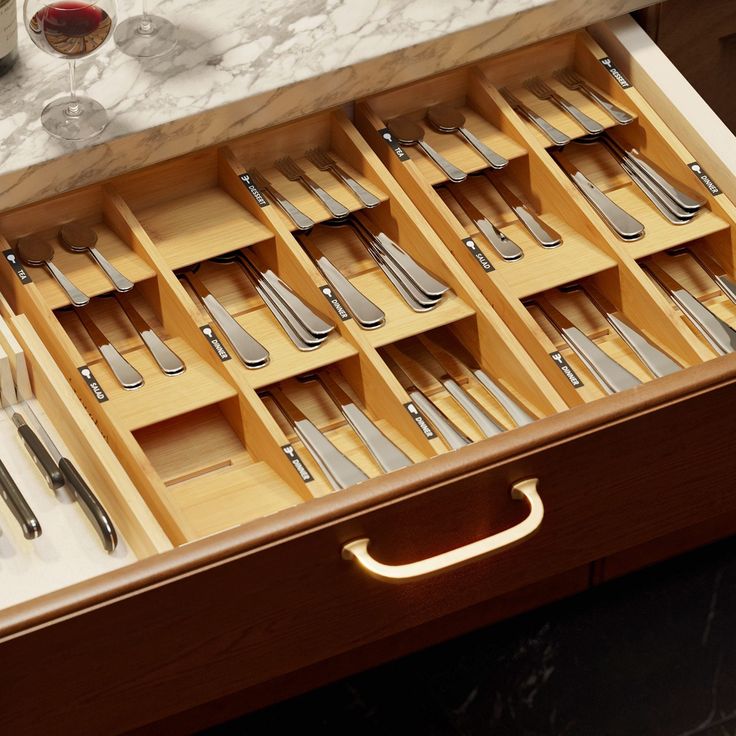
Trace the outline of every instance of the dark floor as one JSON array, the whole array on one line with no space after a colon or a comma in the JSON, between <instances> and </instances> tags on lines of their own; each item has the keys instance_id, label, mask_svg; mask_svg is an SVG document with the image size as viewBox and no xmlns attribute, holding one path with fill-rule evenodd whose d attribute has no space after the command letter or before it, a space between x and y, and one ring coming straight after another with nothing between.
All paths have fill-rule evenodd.
<instances>
[{"instance_id":1,"label":"dark floor","mask_svg":"<svg viewBox=\"0 0 736 736\"><path fill-rule=\"evenodd\" d=\"M212 736L235 733L253 736L282 734L295 728L317 734L430 736L490 734L500 736L736 736L736 537L574 597L442 644L264 710L207 732Z\"/></svg>"}]
</instances>

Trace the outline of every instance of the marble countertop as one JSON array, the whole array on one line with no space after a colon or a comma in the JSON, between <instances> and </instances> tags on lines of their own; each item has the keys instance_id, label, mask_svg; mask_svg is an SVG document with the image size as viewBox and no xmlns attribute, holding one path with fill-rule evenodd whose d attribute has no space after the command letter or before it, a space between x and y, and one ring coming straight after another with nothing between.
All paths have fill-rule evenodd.
<instances>
[{"instance_id":1,"label":"marble countertop","mask_svg":"<svg viewBox=\"0 0 736 736\"><path fill-rule=\"evenodd\" d=\"M112 119L105 132L90 141L72 144L52 139L40 125L40 113L46 101L66 93L67 63L43 53L32 44L24 28L19 28L20 58L13 71L0 80L0 210L36 200L314 111L343 103L427 75L648 5L647 0L320 0L243 2L239 0L163 0L151 4L156 12L169 18L179 27L179 48L168 57L140 62L119 52L112 41L97 55L78 64L78 89L104 103ZM140 11L140 0L118 0L119 20Z\"/></svg>"}]
</instances>

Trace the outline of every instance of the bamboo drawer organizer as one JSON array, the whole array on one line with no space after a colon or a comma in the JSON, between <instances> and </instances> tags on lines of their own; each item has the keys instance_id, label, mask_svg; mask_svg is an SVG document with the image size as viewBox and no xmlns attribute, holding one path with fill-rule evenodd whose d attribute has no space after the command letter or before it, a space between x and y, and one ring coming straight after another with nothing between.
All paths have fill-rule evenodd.
<instances>
[{"instance_id":1,"label":"bamboo drawer organizer","mask_svg":"<svg viewBox=\"0 0 736 736\"><path fill-rule=\"evenodd\" d=\"M684 367L712 359L716 354L637 263L650 256L717 314L736 327L736 307L717 288L688 254L670 255L665 252L682 246L709 252L732 277L736 255L736 208L723 196L713 196L696 179L686 165L694 160L635 89L624 89L599 61L607 56L583 30L368 98L356 106L356 125L416 205L569 406L603 397L606 393L535 306L524 306L540 293L642 382L653 379L618 335L580 292L564 293L557 288L579 283L592 285L652 341ZM459 187L506 235L522 247L525 257L512 263L501 259L445 190L443 173L415 146L402 148L409 160L402 161L381 136L389 120L399 115L420 121L428 108L441 102L462 110L468 128L511 163L489 177L518 192L548 224L561 234L563 245L554 249L541 248L483 176L470 176ZM550 141L514 111L499 90L504 87L544 119L574 139L585 132L549 100L540 100L524 87L523 80L541 74L545 82L608 129L608 135L652 160L670 179L706 197L707 205L686 225L672 225L654 209L603 146L571 143L554 154L572 160L605 194L646 226L644 238L630 243L619 240L555 162ZM569 90L552 76L552 70L570 67L635 119L629 125L618 125L579 91ZM460 136L436 132L425 124L426 138L445 158L471 175L488 166ZM495 270L485 271L462 241L469 237L480 246ZM560 352L582 383L573 384L551 355Z\"/></svg>"},{"instance_id":2,"label":"bamboo drawer organizer","mask_svg":"<svg viewBox=\"0 0 736 736\"><path fill-rule=\"evenodd\" d=\"M415 463L448 450L441 438L427 438L405 407L410 398L383 361L382 353L406 338L449 328L500 383L533 415L543 418L567 406L464 272L453 259L347 118L341 111L323 113L182 157L1 215L0 222L4 251L26 234L41 234L55 244L55 264L93 299L85 310L146 381L136 391L121 388L86 333L65 294L42 268L27 268L33 283L23 284L4 259L0 269L3 285L16 310L30 319L173 544L181 544L331 492L331 486L281 416L257 392L277 383L338 448L372 477L382 472L344 420L315 384L294 380L313 371L329 370L377 424ZM273 165L274 159L291 154L325 189L354 211L362 204L328 172L319 171L304 158L304 151L317 145L329 151L350 174L381 200L369 217L417 261L451 287L433 311L415 314L398 296L367 253L334 228L314 228L320 247L360 290L386 312L386 325L372 332L361 329L353 319L338 320L318 287L326 282L290 231L291 224L274 204L261 207L239 176L256 166L284 196L318 223L330 215L300 184L285 179ZM299 352L236 268L207 260L243 247L278 274L307 303L337 324L319 350ZM59 226L73 220L95 228L101 252L136 285L128 298L187 366L179 376L163 375L110 294L110 283L89 257L65 252L56 241ZM213 322L174 272L200 264L198 276L244 327L271 352L271 361L264 369L248 370L222 339L232 359L222 360L201 330ZM413 364L404 365L413 378L475 441L480 438L438 383ZM476 387L473 395L506 427L514 426L496 402ZM306 483L283 449L291 443L314 479ZM108 399L99 403L79 371L87 365ZM125 535L129 515L117 519Z\"/></svg>"}]
</instances>

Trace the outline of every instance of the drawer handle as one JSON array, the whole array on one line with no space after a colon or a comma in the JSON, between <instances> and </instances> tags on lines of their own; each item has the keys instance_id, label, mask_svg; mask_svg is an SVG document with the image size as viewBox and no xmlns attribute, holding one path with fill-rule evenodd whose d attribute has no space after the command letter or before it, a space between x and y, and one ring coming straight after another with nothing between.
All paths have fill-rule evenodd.
<instances>
[{"instance_id":1,"label":"drawer handle","mask_svg":"<svg viewBox=\"0 0 736 736\"><path fill-rule=\"evenodd\" d=\"M493 552L497 552L518 542L533 534L540 527L544 514L543 503L537 491L538 478L530 478L515 483L511 489L511 497L516 500L524 499L529 504L529 514L524 520L515 526L477 541L425 559L410 563L398 565L388 565L375 560L368 551L369 538L359 538L345 544L342 548L342 557L347 560L354 559L370 575L382 580L399 581L414 579L442 571L451 567L465 563Z\"/></svg>"}]
</instances>

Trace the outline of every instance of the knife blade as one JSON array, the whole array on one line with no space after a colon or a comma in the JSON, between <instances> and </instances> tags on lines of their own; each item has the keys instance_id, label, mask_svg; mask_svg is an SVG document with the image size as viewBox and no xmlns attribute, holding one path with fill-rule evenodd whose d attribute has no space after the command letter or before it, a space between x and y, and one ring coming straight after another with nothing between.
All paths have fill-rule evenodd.
<instances>
[{"instance_id":1,"label":"knife blade","mask_svg":"<svg viewBox=\"0 0 736 736\"><path fill-rule=\"evenodd\" d=\"M432 423L437 431L450 449L457 449L472 443L472 440L468 437L421 391L387 351L383 351L381 355L389 369L404 389L409 397Z\"/></svg>"}]
</instances>

